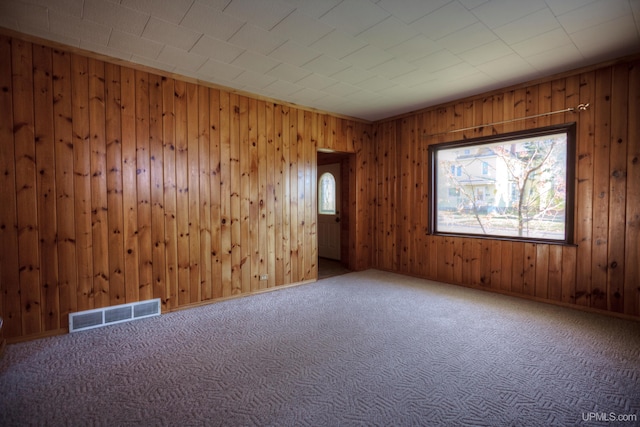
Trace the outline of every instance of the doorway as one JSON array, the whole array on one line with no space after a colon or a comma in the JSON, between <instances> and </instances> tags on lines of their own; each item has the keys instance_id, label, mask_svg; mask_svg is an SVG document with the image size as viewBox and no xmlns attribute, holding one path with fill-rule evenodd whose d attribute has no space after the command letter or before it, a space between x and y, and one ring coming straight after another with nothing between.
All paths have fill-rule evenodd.
<instances>
[{"instance_id":1,"label":"doorway","mask_svg":"<svg viewBox=\"0 0 640 427\"><path fill-rule=\"evenodd\" d=\"M349 250L355 225L350 223L351 211L355 197L355 180L352 172L355 159L355 154L330 152L318 152L317 161L317 174L316 179L317 187L318 279L346 273L352 270L355 265L354 251Z\"/></svg>"},{"instance_id":2,"label":"doorway","mask_svg":"<svg viewBox=\"0 0 640 427\"><path fill-rule=\"evenodd\" d=\"M340 239L341 233L340 221L341 195L341 163L333 163L325 165L318 165L318 231L318 257L334 260L341 260L341 243Z\"/></svg>"}]
</instances>

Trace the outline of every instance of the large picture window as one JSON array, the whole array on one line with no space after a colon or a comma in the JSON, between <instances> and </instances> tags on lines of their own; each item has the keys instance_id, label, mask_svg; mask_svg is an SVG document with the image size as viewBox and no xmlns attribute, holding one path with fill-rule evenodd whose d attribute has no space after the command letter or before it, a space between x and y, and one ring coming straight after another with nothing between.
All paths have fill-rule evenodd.
<instances>
[{"instance_id":1,"label":"large picture window","mask_svg":"<svg viewBox=\"0 0 640 427\"><path fill-rule=\"evenodd\" d=\"M565 243L573 243L573 202L575 143L575 124L568 124L533 130L440 144L429 146L430 166L430 230L432 234L457 235Z\"/></svg>"}]
</instances>

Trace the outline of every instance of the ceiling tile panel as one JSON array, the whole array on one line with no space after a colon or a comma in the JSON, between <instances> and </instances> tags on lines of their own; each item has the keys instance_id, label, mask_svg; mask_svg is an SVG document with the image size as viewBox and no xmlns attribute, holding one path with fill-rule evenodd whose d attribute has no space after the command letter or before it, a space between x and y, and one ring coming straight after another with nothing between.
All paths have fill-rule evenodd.
<instances>
[{"instance_id":1,"label":"ceiling tile panel","mask_svg":"<svg viewBox=\"0 0 640 427\"><path fill-rule=\"evenodd\" d=\"M584 58L582 55L574 44L565 44L565 45L550 47L552 48L536 54L530 55L525 58L534 68L543 73L556 73L569 70L567 67L557 65L564 59L569 58L573 61L580 61Z\"/></svg>"},{"instance_id":2,"label":"ceiling tile panel","mask_svg":"<svg viewBox=\"0 0 640 427\"><path fill-rule=\"evenodd\" d=\"M316 0L282 0L286 3L291 5L301 12L315 19L319 18L325 14L343 0L324 0L320 1Z\"/></svg>"},{"instance_id":3,"label":"ceiling tile panel","mask_svg":"<svg viewBox=\"0 0 640 427\"><path fill-rule=\"evenodd\" d=\"M217 61L213 59L209 59L197 72L197 75L204 80L216 82L225 81L232 81L242 73L243 69L230 64Z\"/></svg>"},{"instance_id":4,"label":"ceiling tile panel","mask_svg":"<svg viewBox=\"0 0 640 427\"><path fill-rule=\"evenodd\" d=\"M445 82L455 81L458 79L473 75L478 73L478 69L475 67L465 62L461 62L433 72L429 74L440 81Z\"/></svg>"},{"instance_id":5,"label":"ceiling tile panel","mask_svg":"<svg viewBox=\"0 0 640 427\"><path fill-rule=\"evenodd\" d=\"M363 90L358 90L360 91L350 93L348 96L348 100L352 102L357 103L357 105L362 106L367 103L380 101L383 97L381 95L376 93Z\"/></svg>"},{"instance_id":6,"label":"ceiling tile panel","mask_svg":"<svg viewBox=\"0 0 640 427\"><path fill-rule=\"evenodd\" d=\"M520 42L547 32L561 27L555 16L547 9L543 9L537 12L534 12L527 16L494 29L494 32L504 41L509 45Z\"/></svg>"},{"instance_id":7,"label":"ceiling tile panel","mask_svg":"<svg viewBox=\"0 0 640 427\"><path fill-rule=\"evenodd\" d=\"M369 70L368 71L377 75L378 76L389 79L392 79L410 72L417 70L418 68L417 66L401 60L391 60L374 67Z\"/></svg>"},{"instance_id":8,"label":"ceiling tile panel","mask_svg":"<svg viewBox=\"0 0 640 427\"><path fill-rule=\"evenodd\" d=\"M201 36L202 35L194 31L154 17L151 17L142 35L145 38L157 41L161 43L170 45L185 50L190 50Z\"/></svg>"},{"instance_id":9,"label":"ceiling tile panel","mask_svg":"<svg viewBox=\"0 0 640 427\"><path fill-rule=\"evenodd\" d=\"M412 24L413 27L432 40L437 40L456 31L478 22L477 18L465 8L458 1L454 1L430 13Z\"/></svg>"},{"instance_id":10,"label":"ceiling tile panel","mask_svg":"<svg viewBox=\"0 0 640 427\"><path fill-rule=\"evenodd\" d=\"M570 34L570 35L581 54L586 58L595 58L592 60L601 60L612 59L623 54L625 52L633 51L638 52L640 49L640 37L635 23L632 16L628 15ZM616 43L612 44L606 37L602 37L603 33L616 39Z\"/></svg>"},{"instance_id":11,"label":"ceiling tile panel","mask_svg":"<svg viewBox=\"0 0 640 427\"><path fill-rule=\"evenodd\" d=\"M496 34L485 26L482 22L478 22L467 27L461 29L453 33L438 40L438 45L446 49L455 54L463 52L485 44L495 40L498 38Z\"/></svg>"},{"instance_id":12,"label":"ceiling tile panel","mask_svg":"<svg viewBox=\"0 0 640 427\"><path fill-rule=\"evenodd\" d=\"M368 0L344 0L321 17L321 21L348 34L356 35L380 22L389 16L388 12Z\"/></svg>"},{"instance_id":13,"label":"ceiling tile panel","mask_svg":"<svg viewBox=\"0 0 640 427\"><path fill-rule=\"evenodd\" d=\"M110 27L88 21L82 20L77 17L53 11L49 11L49 27L51 32L86 41L103 46L107 46L111 30Z\"/></svg>"},{"instance_id":14,"label":"ceiling tile panel","mask_svg":"<svg viewBox=\"0 0 640 427\"><path fill-rule=\"evenodd\" d=\"M128 61L132 58L132 54L127 51L124 51L107 46L99 45L94 44L86 40L83 40L78 47L85 50L98 53L107 56Z\"/></svg>"},{"instance_id":15,"label":"ceiling tile panel","mask_svg":"<svg viewBox=\"0 0 640 427\"><path fill-rule=\"evenodd\" d=\"M205 34L211 37L223 40L227 40L240 29L244 22L230 15L224 13L219 9L205 5L197 1L189 10L180 25L201 33Z\"/></svg>"},{"instance_id":16,"label":"ceiling tile panel","mask_svg":"<svg viewBox=\"0 0 640 427\"><path fill-rule=\"evenodd\" d=\"M235 59L231 63L232 65L259 73L265 73L277 66L280 62L261 54L247 50L242 53Z\"/></svg>"},{"instance_id":17,"label":"ceiling tile panel","mask_svg":"<svg viewBox=\"0 0 640 427\"><path fill-rule=\"evenodd\" d=\"M303 87L294 83L286 81L281 80L277 80L263 88L263 93L267 95L279 98L280 96L285 95L290 96L300 91Z\"/></svg>"},{"instance_id":18,"label":"ceiling tile panel","mask_svg":"<svg viewBox=\"0 0 640 427\"><path fill-rule=\"evenodd\" d=\"M304 68L311 70L312 72L327 76L330 76L349 67L349 64L327 55L321 55L304 65Z\"/></svg>"},{"instance_id":19,"label":"ceiling tile panel","mask_svg":"<svg viewBox=\"0 0 640 427\"><path fill-rule=\"evenodd\" d=\"M470 10L490 1L491 0L459 0L462 5L466 8Z\"/></svg>"},{"instance_id":20,"label":"ceiling tile panel","mask_svg":"<svg viewBox=\"0 0 640 427\"><path fill-rule=\"evenodd\" d=\"M334 30L317 41L310 46L311 47L336 58L341 58L346 56L367 45L366 43L338 30Z\"/></svg>"},{"instance_id":21,"label":"ceiling tile panel","mask_svg":"<svg viewBox=\"0 0 640 427\"><path fill-rule=\"evenodd\" d=\"M567 32L570 34L625 16L631 16L632 12L630 6L630 1L626 0L599 0L559 16L558 19Z\"/></svg>"},{"instance_id":22,"label":"ceiling tile panel","mask_svg":"<svg viewBox=\"0 0 640 427\"><path fill-rule=\"evenodd\" d=\"M320 74L314 73L298 81L297 84L301 85L308 88L321 91L323 89L336 83L338 80Z\"/></svg>"},{"instance_id":23,"label":"ceiling tile panel","mask_svg":"<svg viewBox=\"0 0 640 427\"><path fill-rule=\"evenodd\" d=\"M167 45L166 45L156 59L162 63L173 64L177 64L177 67L181 70L192 72L196 71L207 61L206 57L180 49Z\"/></svg>"},{"instance_id":24,"label":"ceiling tile panel","mask_svg":"<svg viewBox=\"0 0 640 427\"><path fill-rule=\"evenodd\" d=\"M176 68L176 64L168 64L157 61L157 60L142 56L132 55L131 60L132 61L138 64L168 72L173 72Z\"/></svg>"},{"instance_id":25,"label":"ceiling tile panel","mask_svg":"<svg viewBox=\"0 0 640 427\"><path fill-rule=\"evenodd\" d=\"M233 16L239 20L248 22L258 27L268 30L272 28L282 20L294 10L292 6L284 2L277 0L271 0L267 2L263 0L232 0L224 10L224 13Z\"/></svg>"},{"instance_id":26,"label":"ceiling tile panel","mask_svg":"<svg viewBox=\"0 0 640 427\"><path fill-rule=\"evenodd\" d=\"M373 92L377 92L388 89L398 86L397 84L387 78L383 78L379 76L375 76L368 79L358 83L354 83L354 85L359 87L364 90Z\"/></svg>"},{"instance_id":27,"label":"ceiling tile panel","mask_svg":"<svg viewBox=\"0 0 640 427\"><path fill-rule=\"evenodd\" d=\"M291 95L292 101L301 105L312 105L318 100L327 96L327 94L323 92L313 89L307 87L304 87Z\"/></svg>"},{"instance_id":28,"label":"ceiling tile panel","mask_svg":"<svg viewBox=\"0 0 640 427\"><path fill-rule=\"evenodd\" d=\"M419 35L391 48L387 49L387 51L399 59L408 62L414 61L424 57L441 49L442 49L442 46L427 38L423 35Z\"/></svg>"},{"instance_id":29,"label":"ceiling tile panel","mask_svg":"<svg viewBox=\"0 0 640 427\"><path fill-rule=\"evenodd\" d=\"M353 93L361 91L361 89L355 86L351 85L341 82L337 82L337 83L324 89L323 88L323 92L338 96L344 96L348 98Z\"/></svg>"},{"instance_id":30,"label":"ceiling tile panel","mask_svg":"<svg viewBox=\"0 0 640 427\"><path fill-rule=\"evenodd\" d=\"M418 66L423 72L430 73L436 71L458 64L463 61L457 56L445 49L438 51L416 61L413 61L412 64Z\"/></svg>"},{"instance_id":31,"label":"ceiling tile panel","mask_svg":"<svg viewBox=\"0 0 640 427\"><path fill-rule=\"evenodd\" d=\"M476 66L502 58L513 54L515 52L501 40L496 40L494 41L459 54L457 55L463 60L474 66Z\"/></svg>"},{"instance_id":32,"label":"ceiling tile panel","mask_svg":"<svg viewBox=\"0 0 640 427\"><path fill-rule=\"evenodd\" d=\"M282 63L265 73L273 77L275 77L286 82L294 83L298 81L311 74L311 71L293 65Z\"/></svg>"},{"instance_id":33,"label":"ceiling tile panel","mask_svg":"<svg viewBox=\"0 0 640 427\"><path fill-rule=\"evenodd\" d=\"M285 40L261 28L248 24L244 24L228 41L242 48L247 49L267 55L287 40Z\"/></svg>"},{"instance_id":34,"label":"ceiling tile panel","mask_svg":"<svg viewBox=\"0 0 640 427\"><path fill-rule=\"evenodd\" d=\"M436 79L428 73L421 69L417 69L408 73L403 74L395 78L392 78L391 81L398 85L408 87L414 86L428 82Z\"/></svg>"},{"instance_id":35,"label":"ceiling tile panel","mask_svg":"<svg viewBox=\"0 0 640 427\"><path fill-rule=\"evenodd\" d=\"M524 1L520 0L492 0L472 9L472 13L481 21L490 28L496 28L524 17L532 13L546 8L546 2L539 0L528 0Z\"/></svg>"},{"instance_id":36,"label":"ceiling tile panel","mask_svg":"<svg viewBox=\"0 0 640 427\"><path fill-rule=\"evenodd\" d=\"M321 55L321 53L311 48L300 45L293 41L288 41L275 49L269 56L274 59L294 65L301 66L315 58Z\"/></svg>"},{"instance_id":37,"label":"ceiling tile panel","mask_svg":"<svg viewBox=\"0 0 640 427\"><path fill-rule=\"evenodd\" d=\"M191 52L211 58L214 58L218 61L231 63L241 54L246 50L227 42L209 37L205 35L199 39L190 51Z\"/></svg>"},{"instance_id":38,"label":"ceiling tile panel","mask_svg":"<svg viewBox=\"0 0 640 427\"><path fill-rule=\"evenodd\" d=\"M519 81L522 75L527 77L525 81L539 76L538 72L526 61L514 53L488 62L480 64L477 68L496 81L507 82L510 84Z\"/></svg>"},{"instance_id":39,"label":"ceiling tile panel","mask_svg":"<svg viewBox=\"0 0 640 427\"><path fill-rule=\"evenodd\" d=\"M441 7L450 2L450 0L434 0L430 1L418 0L405 0L401 1L393 0L379 0L378 5L404 22L409 24L440 8Z\"/></svg>"},{"instance_id":40,"label":"ceiling tile panel","mask_svg":"<svg viewBox=\"0 0 640 427\"><path fill-rule=\"evenodd\" d=\"M135 35L117 30L113 30L109 39L108 47L109 47L123 51L128 51L132 54L152 58L157 58L164 45L153 41L136 36Z\"/></svg>"},{"instance_id":41,"label":"ceiling tile panel","mask_svg":"<svg viewBox=\"0 0 640 427\"><path fill-rule=\"evenodd\" d=\"M277 25L269 31L281 39L290 39L301 45L308 46L317 41L335 29L306 15L296 10L289 15L277 24Z\"/></svg>"},{"instance_id":42,"label":"ceiling tile panel","mask_svg":"<svg viewBox=\"0 0 640 427\"><path fill-rule=\"evenodd\" d=\"M62 11L66 14L74 16L81 18L82 16L84 5L84 0L26 0L25 2L46 7L52 10ZM10 2L10 0L3 0L3 2ZM13 3L21 3L22 1L18 2ZM116 3L120 3L117 0Z\"/></svg>"},{"instance_id":43,"label":"ceiling tile panel","mask_svg":"<svg viewBox=\"0 0 640 427\"><path fill-rule=\"evenodd\" d=\"M170 22L178 25L194 2L194 0L121 0L122 6L128 7L147 13L164 21Z\"/></svg>"},{"instance_id":44,"label":"ceiling tile panel","mask_svg":"<svg viewBox=\"0 0 640 427\"><path fill-rule=\"evenodd\" d=\"M550 10L557 16L564 14L573 10L597 1L598 0L545 0Z\"/></svg>"},{"instance_id":45,"label":"ceiling tile panel","mask_svg":"<svg viewBox=\"0 0 640 427\"><path fill-rule=\"evenodd\" d=\"M333 74L333 78L346 83L351 84L355 84L376 76L371 72L356 66L353 66L346 69Z\"/></svg>"},{"instance_id":46,"label":"ceiling tile panel","mask_svg":"<svg viewBox=\"0 0 640 427\"><path fill-rule=\"evenodd\" d=\"M249 70L246 70L234 79L234 83L242 84L244 87L256 89L256 93L262 94L262 88L266 87L276 81L277 79L267 75L261 73L257 73Z\"/></svg>"},{"instance_id":47,"label":"ceiling tile panel","mask_svg":"<svg viewBox=\"0 0 640 427\"><path fill-rule=\"evenodd\" d=\"M393 16L391 16L383 21L371 27L358 35L357 38L362 40L380 49L384 50L393 47L418 35L418 31Z\"/></svg>"},{"instance_id":48,"label":"ceiling tile panel","mask_svg":"<svg viewBox=\"0 0 640 427\"><path fill-rule=\"evenodd\" d=\"M526 57L538 54L560 46L564 46L574 43L566 33L563 28L558 28L556 29L527 39L521 42L513 44L510 47L522 57Z\"/></svg>"},{"instance_id":49,"label":"ceiling tile panel","mask_svg":"<svg viewBox=\"0 0 640 427\"><path fill-rule=\"evenodd\" d=\"M342 61L349 63L352 65L356 65L365 69L369 69L392 59L392 55L382 50L370 45L368 45L342 58Z\"/></svg>"},{"instance_id":50,"label":"ceiling tile panel","mask_svg":"<svg viewBox=\"0 0 640 427\"><path fill-rule=\"evenodd\" d=\"M41 28L43 31L49 29L48 11L46 7L15 0L0 1L0 24L13 29L18 30L22 27L35 28Z\"/></svg>"},{"instance_id":51,"label":"ceiling tile panel","mask_svg":"<svg viewBox=\"0 0 640 427\"><path fill-rule=\"evenodd\" d=\"M24 25L21 25L15 28L15 30L23 32L27 34L57 43L59 43L67 46L78 47L80 46L81 40L72 36L68 36L61 34L52 32L42 27L35 28Z\"/></svg>"},{"instance_id":52,"label":"ceiling tile panel","mask_svg":"<svg viewBox=\"0 0 640 427\"><path fill-rule=\"evenodd\" d=\"M83 17L89 21L98 22L122 31L137 35L141 35L149 19L150 15L142 12L113 3L102 1L104 0L86 0L85 4Z\"/></svg>"}]
</instances>

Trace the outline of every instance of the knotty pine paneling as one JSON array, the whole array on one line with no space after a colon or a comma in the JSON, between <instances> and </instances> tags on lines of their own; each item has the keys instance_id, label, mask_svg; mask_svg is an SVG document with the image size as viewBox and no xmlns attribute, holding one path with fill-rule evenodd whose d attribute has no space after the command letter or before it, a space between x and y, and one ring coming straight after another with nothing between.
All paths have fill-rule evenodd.
<instances>
[{"instance_id":1,"label":"knotty pine paneling","mask_svg":"<svg viewBox=\"0 0 640 427\"><path fill-rule=\"evenodd\" d=\"M373 259L374 152L370 124L287 106L91 58L57 48L51 48L0 35L0 204L0 314L5 322L5 336L11 340L29 339L66 331L70 312L161 297L163 312L280 286L317 279L316 192L317 148L354 154L355 187L350 209L356 221L349 241L355 269L370 268Z\"/></svg>"},{"instance_id":2,"label":"knotty pine paneling","mask_svg":"<svg viewBox=\"0 0 640 427\"><path fill-rule=\"evenodd\" d=\"M640 197L637 183L640 179L639 145L640 63L636 57L618 63L571 74L542 82L440 105L402 117L379 122L373 125L375 148L375 243L373 265L378 268L461 285L476 287L554 302L584 306L636 317L640 316ZM568 246L427 235L426 205L419 202L427 191L427 177L421 175L426 168L424 152L430 144L528 129L573 121L577 123L576 176L574 245ZM588 111L577 113L569 112L499 124L492 123L575 107L580 103L590 103ZM463 131L455 131L472 126L480 127Z\"/></svg>"},{"instance_id":3,"label":"knotty pine paneling","mask_svg":"<svg viewBox=\"0 0 640 427\"><path fill-rule=\"evenodd\" d=\"M76 53L2 36L0 40L0 196L3 207L0 214L0 308L9 340L27 339L65 331L69 312L159 297L164 312L264 289L317 278L316 185L317 148L354 155L347 165L355 178L350 194L349 264L358 271L372 267L484 289L640 316L640 164L640 123L635 119L640 111L640 66L633 60L433 107L404 117L369 124L253 98L82 56ZM575 246L560 246L427 235L428 215L427 149L430 144L568 122L577 121ZM491 125L496 122L574 106L590 102L590 110ZM461 132L448 132L476 125L484 126Z\"/></svg>"}]
</instances>

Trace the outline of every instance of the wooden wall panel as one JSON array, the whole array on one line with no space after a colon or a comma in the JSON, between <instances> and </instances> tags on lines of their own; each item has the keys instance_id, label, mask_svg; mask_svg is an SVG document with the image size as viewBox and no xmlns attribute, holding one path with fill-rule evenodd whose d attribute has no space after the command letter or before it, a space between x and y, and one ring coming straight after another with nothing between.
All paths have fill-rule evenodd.
<instances>
[{"instance_id":1,"label":"wooden wall panel","mask_svg":"<svg viewBox=\"0 0 640 427\"><path fill-rule=\"evenodd\" d=\"M628 116L632 119L628 121L627 173L626 206L626 236L624 253L625 257L625 270L623 292L623 309L625 314L636 315L640 314L640 185L637 185L640 181L640 121L632 118L640 117L640 62L635 62L629 66L629 83Z\"/></svg>"},{"instance_id":2,"label":"wooden wall panel","mask_svg":"<svg viewBox=\"0 0 640 427\"><path fill-rule=\"evenodd\" d=\"M163 101L162 82L160 76L150 74L149 79L149 161L150 171L149 175L150 181L151 224L152 276L151 293L154 298L160 298L166 300L166 272L165 262L167 258L166 249L165 226L164 194L163 117Z\"/></svg>"},{"instance_id":3,"label":"wooden wall panel","mask_svg":"<svg viewBox=\"0 0 640 427\"><path fill-rule=\"evenodd\" d=\"M210 113L210 158L209 156L211 179L210 187L211 195L210 205L211 213L211 279L212 293L211 298L219 298L223 296L222 287L222 265L221 212L221 166L220 151L221 147L220 116L221 107L220 100L220 91L215 89L210 89L210 105L209 109Z\"/></svg>"},{"instance_id":4,"label":"wooden wall panel","mask_svg":"<svg viewBox=\"0 0 640 427\"><path fill-rule=\"evenodd\" d=\"M179 293L178 276L179 267L178 260L177 208L177 192L175 122L174 98L175 94L174 81L170 79L162 78L162 135L163 157L163 198L165 217L165 245L166 249L164 265L165 269L165 281L162 302L163 311L178 307L178 297Z\"/></svg>"},{"instance_id":5,"label":"wooden wall panel","mask_svg":"<svg viewBox=\"0 0 640 427\"><path fill-rule=\"evenodd\" d=\"M65 331L70 312L160 297L164 312L273 287L317 279L316 194L317 148L330 148L356 156L353 167L360 190L353 196L354 225L350 241L354 241L355 267L362 270L371 266L373 246L374 154L371 125L244 96L3 36L0 40L0 169L0 198L4 207L0 213L0 315L5 319L5 335L11 340L28 339Z\"/></svg>"},{"instance_id":6,"label":"wooden wall panel","mask_svg":"<svg viewBox=\"0 0 640 427\"><path fill-rule=\"evenodd\" d=\"M34 98L33 87L33 61L32 46L25 42L14 42L12 51L13 91L13 126L15 149L15 173L18 243L19 276L22 319L22 330L24 334L33 334L41 329L41 295L39 286L40 278L40 263L38 237L38 215L36 177ZM91 279L85 276L85 284Z\"/></svg>"},{"instance_id":7,"label":"wooden wall panel","mask_svg":"<svg viewBox=\"0 0 640 427\"><path fill-rule=\"evenodd\" d=\"M137 229L139 264L139 300L146 300L152 298L152 282L153 278L152 259L151 224L150 165L149 153L150 140L150 124L149 75L145 72L135 71L135 157L137 193L137 214L138 218Z\"/></svg>"},{"instance_id":8,"label":"wooden wall panel","mask_svg":"<svg viewBox=\"0 0 640 427\"><path fill-rule=\"evenodd\" d=\"M554 302L572 304L639 317L640 280L638 254L639 197L637 188L638 174L638 59L632 59L502 91L496 91L489 95L456 101L374 124L377 173L374 264L377 268ZM576 177L574 246L435 236L418 231L424 222L415 213L420 205L413 185L419 176L415 167L420 159L420 151L432 144L486 135L529 129L568 122L577 122ZM586 111L528 117L577 106L582 103L591 105ZM425 270L414 267L415 259L425 256L429 259ZM396 172L400 184L392 187L389 181Z\"/></svg>"},{"instance_id":9,"label":"wooden wall panel","mask_svg":"<svg viewBox=\"0 0 640 427\"><path fill-rule=\"evenodd\" d=\"M121 91L120 99L121 115L120 119L121 131L122 184L123 222L125 293L125 303L139 301L139 257L138 250L139 246L137 237L138 231L136 164L136 149L135 86L135 71L122 66L120 83ZM76 251L81 251L79 245Z\"/></svg>"},{"instance_id":10,"label":"wooden wall panel","mask_svg":"<svg viewBox=\"0 0 640 427\"><path fill-rule=\"evenodd\" d=\"M110 305L109 282L108 220L107 214L108 205L107 196L106 145L105 96L105 66L104 62L91 59L88 64L89 78L89 109L90 153L90 174L91 202L93 282L94 304L96 308Z\"/></svg>"},{"instance_id":11,"label":"wooden wall panel","mask_svg":"<svg viewBox=\"0 0 640 427\"><path fill-rule=\"evenodd\" d=\"M123 235L124 229L123 204L122 158L121 127L120 112L121 104L120 67L110 64L105 64L105 101L106 127L105 131L106 139L107 209L108 233L109 281L110 305L115 305L123 303L125 299L125 256ZM62 160L65 156L61 155L56 158Z\"/></svg>"},{"instance_id":12,"label":"wooden wall panel","mask_svg":"<svg viewBox=\"0 0 640 427\"><path fill-rule=\"evenodd\" d=\"M316 191L316 149L354 154L347 167L355 174L349 239L356 269L378 268L470 286L640 316L639 266L640 214L638 147L639 72L637 60L587 71L434 107L405 117L369 124L255 99L109 63L7 37L0 38L0 113L1 198L0 233L4 244L0 251L0 309L9 339L28 339L65 330L69 312L160 296L164 312L263 289L317 278ZM427 152L429 144L571 121L577 122L575 247L427 236ZM578 105L590 102L588 111L490 125L494 122ZM459 128L477 125L482 127L456 133Z\"/></svg>"},{"instance_id":13,"label":"wooden wall panel","mask_svg":"<svg viewBox=\"0 0 640 427\"><path fill-rule=\"evenodd\" d=\"M6 37L0 37L0 63L5 64L0 70L0 87L8 89L0 91L0 117L4 118L0 122L0 185L0 199L4 207L0 210L0 238L3 243L0 247L0 305L5 323L5 333L7 337L22 335L22 305L20 301L19 258L17 250L18 244L18 230L16 198L17 198L13 108L12 57L12 40Z\"/></svg>"},{"instance_id":14,"label":"wooden wall panel","mask_svg":"<svg viewBox=\"0 0 640 427\"><path fill-rule=\"evenodd\" d=\"M77 310L75 295L77 288L75 221L74 167L72 117L71 72L71 54L56 49L53 53L54 124L55 144L56 211L57 223L58 255L59 266L58 271L59 311L62 325L69 313ZM121 270L119 276L112 274L110 288L113 292L122 283L120 296L124 296L124 284ZM112 246L123 256L123 246L117 247L117 242ZM119 101L115 110L119 113L120 108ZM121 168L119 162L117 168L119 177ZM110 261L116 261L116 256L110 256ZM121 184L119 195L121 200ZM107 108L111 107L108 101ZM107 131L111 126L107 125Z\"/></svg>"},{"instance_id":15,"label":"wooden wall panel","mask_svg":"<svg viewBox=\"0 0 640 427\"><path fill-rule=\"evenodd\" d=\"M35 125L35 149L37 177L37 185L39 237L41 297L41 328L46 331L58 329L59 321L58 258L56 212L55 163L55 154L53 112L53 85L50 77L53 73L52 52L50 48L35 45L33 49L34 98L35 109L34 113ZM99 215L105 215L106 211L101 211ZM102 234L106 239L106 228ZM100 135L101 131L97 130L95 134Z\"/></svg>"}]
</instances>

